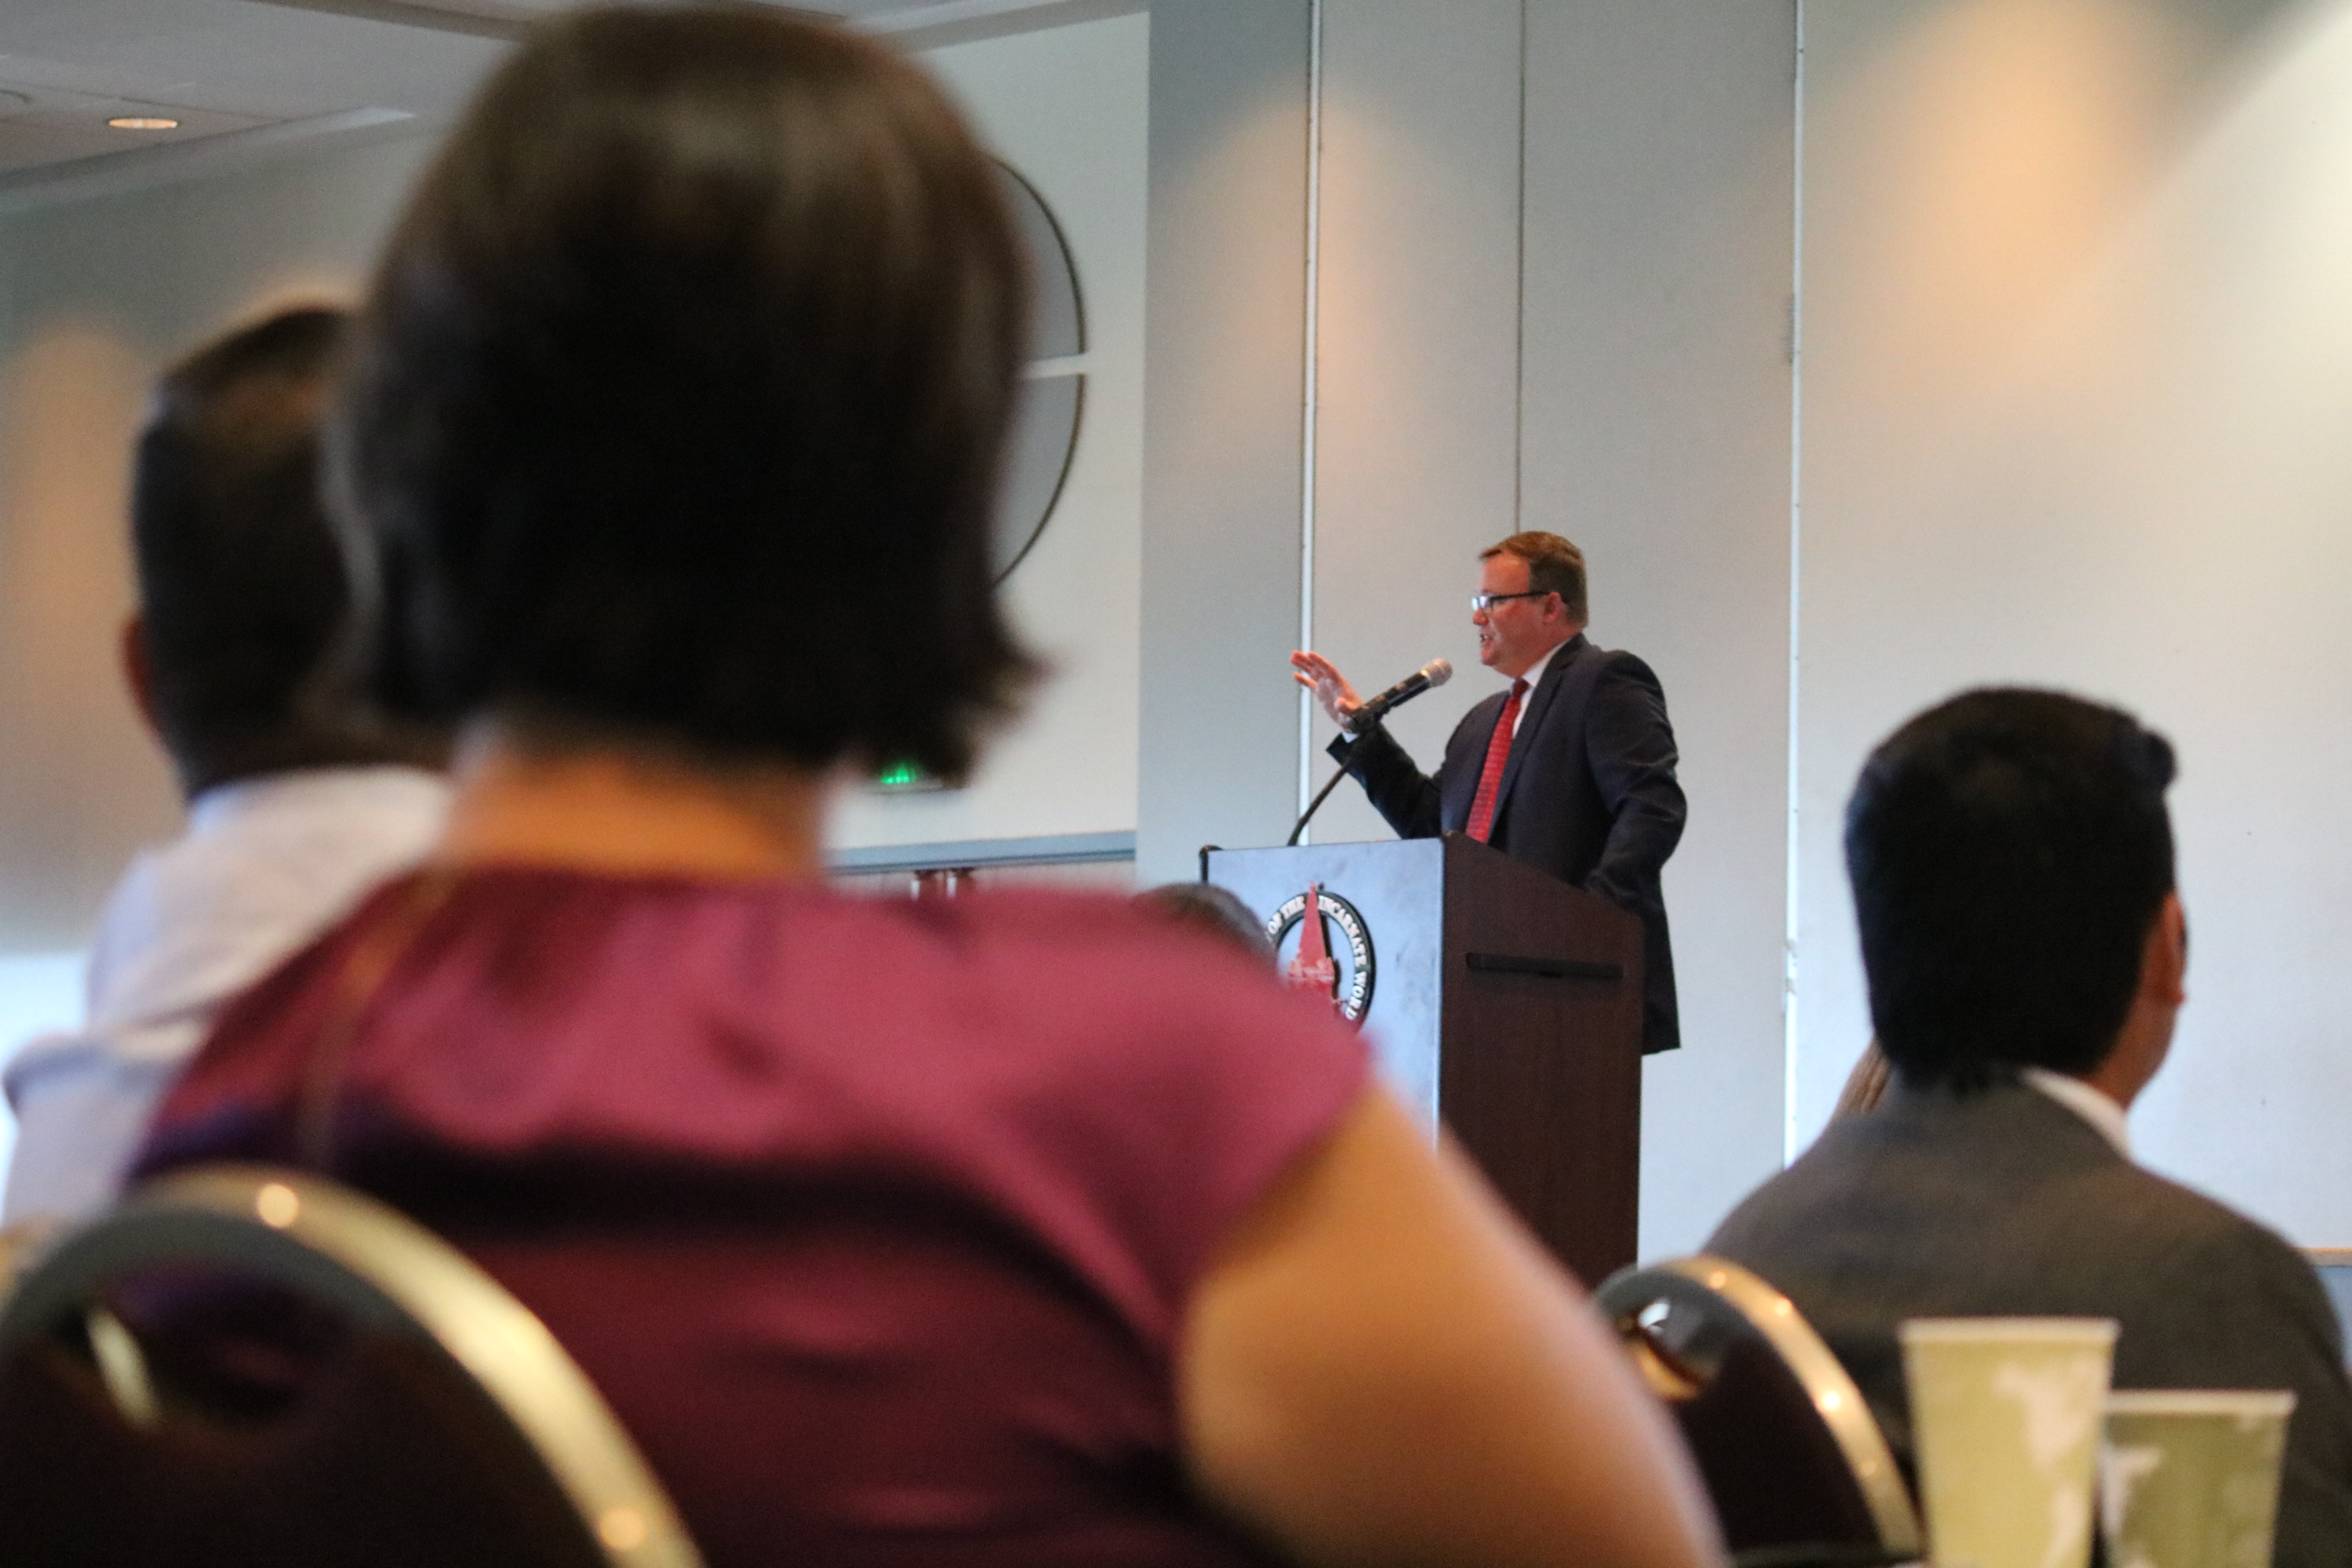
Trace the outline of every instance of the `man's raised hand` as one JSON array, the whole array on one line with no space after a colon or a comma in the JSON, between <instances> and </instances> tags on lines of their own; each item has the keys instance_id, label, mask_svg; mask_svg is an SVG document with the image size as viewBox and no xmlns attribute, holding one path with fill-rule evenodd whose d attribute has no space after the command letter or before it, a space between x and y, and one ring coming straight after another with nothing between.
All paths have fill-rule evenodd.
<instances>
[{"instance_id":1,"label":"man's raised hand","mask_svg":"<svg viewBox=\"0 0 2352 1568\"><path fill-rule=\"evenodd\" d=\"M1313 691L1328 716L1345 730L1349 720L1362 704L1356 691L1332 663L1318 653L1296 650L1289 658L1297 683Z\"/></svg>"}]
</instances>

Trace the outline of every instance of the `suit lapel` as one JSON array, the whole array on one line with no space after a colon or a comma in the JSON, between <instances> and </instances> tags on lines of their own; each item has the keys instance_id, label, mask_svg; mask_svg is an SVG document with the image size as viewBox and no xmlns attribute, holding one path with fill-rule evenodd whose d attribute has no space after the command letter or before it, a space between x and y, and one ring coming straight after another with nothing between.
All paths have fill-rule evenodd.
<instances>
[{"instance_id":1,"label":"suit lapel","mask_svg":"<svg viewBox=\"0 0 2352 1568\"><path fill-rule=\"evenodd\" d=\"M1530 745L1521 746L1514 737L1497 792L1496 809L1497 823L1540 726L1563 685L1570 668L1591 647L1580 632L1553 655L1538 684L1528 693L1517 733L1528 738Z\"/></svg>"}]
</instances>

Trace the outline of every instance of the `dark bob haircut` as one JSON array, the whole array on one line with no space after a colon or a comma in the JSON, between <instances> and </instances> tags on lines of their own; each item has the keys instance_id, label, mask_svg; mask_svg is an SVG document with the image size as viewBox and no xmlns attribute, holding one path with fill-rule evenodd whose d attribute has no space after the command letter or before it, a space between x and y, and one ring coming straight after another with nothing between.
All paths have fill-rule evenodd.
<instances>
[{"instance_id":1,"label":"dark bob haircut","mask_svg":"<svg viewBox=\"0 0 2352 1568\"><path fill-rule=\"evenodd\" d=\"M494 75L422 182L391 242L364 314L333 442L337 487L368 632L362 650L369 689L393 714L443 722L486 711L657 738L718 755L822 767L842 758L910 762L950 778L968 771L982 725L1010 707L1031 668L995 605L989 539L1001 455L1026 342L1028 285L1021 242L992 163L940 89L913 64L836 27L750 5L577 12L544 26Z\"/></svg>"},{"instance_id":2,"label":"dark bob haircut","mask_svg":"<svg viewBox=\"0 0 2352 1568\"><path fill-rule=\"evenodd\" d=\"M2172 747L2125 712L2055 692L1989 689L1966 693L1913 718L1872 754L1846 811L1845 843L1874 1024L1883 1050L1907 1083L1967 1090L1983 1087L2006 1068L2032 1065L2079 1077L2095 1069L2113 1049L2138 982L2147 934L2174 881L2174 846L2163 795L2175 775Z\"/></svg>"}]
</instances>

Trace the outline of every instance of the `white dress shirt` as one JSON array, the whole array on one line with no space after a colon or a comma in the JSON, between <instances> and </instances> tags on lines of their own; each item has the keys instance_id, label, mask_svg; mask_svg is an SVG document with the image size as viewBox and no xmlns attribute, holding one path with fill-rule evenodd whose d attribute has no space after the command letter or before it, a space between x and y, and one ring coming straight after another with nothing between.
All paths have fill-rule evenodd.
<instances>
[{"instance_id":1,"label":"white dress shirt","mask_svg":"<svg viewBox=\"0 0 2352 1568\"><path fill-rule=\"evenodd\" d=\"M446 812L448 787L438 775L405 766L370 766L294 771L234 782L206 791L193 803L184 836L136 857L109 898L89 956L84 1024L79 1031L36 1037L16 1053L0 1078L19 1123L1 1218L92 1215L111 1203L153 1111L182 1066L204 1041L220 1007L339 919L377 883L421 860L437 836Z\"/></svg>"},{"instance_id":2,"label":"white dress shirt","mask_svg":"<svg viewBox=\"0 0 2352 1568\"><path fill-rule=\"evenodd\" d=\"M1517 679L1528 682L1528 689L1515 716L1512 736L1514 742L1526 719L1528 707L1536 689L1539 684L1549 665L1568 641L1573 641L1573 633L1570 637L1555 646Z\"/></svg>"},{"instance_id":3,"label":"white dress shirt","mask_svg":"<svg viewBox=\"0 0 2352 1568\"><path fill-rule=\"evenodd\" d=\"M2126 1110L2104 1092L2082 1079L2063 1075L2042 1068L2030 1066L2020 1068L2020 1080L2054 1100L2082 1118L2129 1160L2132 1155Z\"/></svg>"}]
</instances>

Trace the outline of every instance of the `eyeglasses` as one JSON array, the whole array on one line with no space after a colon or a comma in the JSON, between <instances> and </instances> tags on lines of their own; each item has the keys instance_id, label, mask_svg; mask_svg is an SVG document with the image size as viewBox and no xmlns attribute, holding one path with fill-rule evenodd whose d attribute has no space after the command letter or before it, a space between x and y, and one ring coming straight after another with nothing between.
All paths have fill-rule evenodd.
<instances>
[{"instance_id":1,"label":"eyeglasses","mask_svg":"<svg viewBox=\"0 0 2352 1568\"><path fill-rule=\"evenodd\" d=\"M1507 600L1549 597L1551 591L1538 591L1532 590L1519 593L1503 594L1482 593L1472 595L1470 601L1475 613L1490 612L1496 605Z\"/></svg>"}]
</instances>

